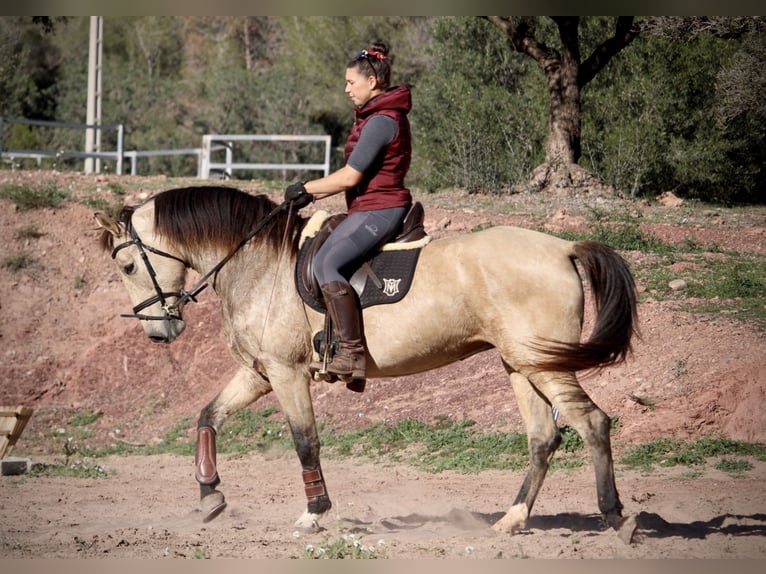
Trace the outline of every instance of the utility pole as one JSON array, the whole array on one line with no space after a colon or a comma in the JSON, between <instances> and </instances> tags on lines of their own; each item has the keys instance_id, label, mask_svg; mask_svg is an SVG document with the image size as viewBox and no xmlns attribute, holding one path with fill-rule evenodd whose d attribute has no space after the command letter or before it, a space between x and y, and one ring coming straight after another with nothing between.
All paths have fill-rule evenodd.
<instances>
[{"instance_id":1,"label":"utility pole","mask_svg":"<svg viewBox=\"0 0 766 574\"><path fill-rule=\"evenodd\" d=\"M102 57L103 17L97 16L90 16L90 34L88 75L86 125L91 126L101 126L101 97L102 75ZM85 131L85 153L101 152L101 129L94 127L88 127ZM100 159L87 157L84 163L85 174L100 173Z\"/></svg>"}]
</instances>

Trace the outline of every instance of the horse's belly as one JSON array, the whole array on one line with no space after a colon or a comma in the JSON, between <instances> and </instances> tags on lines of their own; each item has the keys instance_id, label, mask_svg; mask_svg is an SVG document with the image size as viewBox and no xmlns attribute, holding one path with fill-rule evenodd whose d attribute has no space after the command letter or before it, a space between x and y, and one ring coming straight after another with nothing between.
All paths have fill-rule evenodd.
<instances>
[{"instance_id":1,"label":"horse's belly","mask_svg":"<svg viewBox=\"0 0 766 574\"><path fill-rule=\"evenodd\" d=\"M371 359L368 365L368 377L392 377L422 372L445 366L494 347L486 342L464 338L454 338L432 337L422 331L400 332L390 336L378 337L372 336L368 338L368 351Z\"/></svg>"}]
</instances>

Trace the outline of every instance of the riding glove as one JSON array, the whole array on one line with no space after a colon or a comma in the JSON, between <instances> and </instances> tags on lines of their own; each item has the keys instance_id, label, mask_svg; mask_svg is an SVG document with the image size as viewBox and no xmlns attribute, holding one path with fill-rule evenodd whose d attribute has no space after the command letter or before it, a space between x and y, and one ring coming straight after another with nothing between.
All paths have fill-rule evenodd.
<instances>
[{"instance_id":1,"label":"riding glove","mask_svg":"<svg viewBox=\"0 0 766 574\"><path fill-rule=\"evenodd\" d=\"M295 209L300 209L307 206L314 201L314 196L307 192L303 182L297 182L287 187L284 196L285 202L293 202Z\"/></svg>"}]
</instances>

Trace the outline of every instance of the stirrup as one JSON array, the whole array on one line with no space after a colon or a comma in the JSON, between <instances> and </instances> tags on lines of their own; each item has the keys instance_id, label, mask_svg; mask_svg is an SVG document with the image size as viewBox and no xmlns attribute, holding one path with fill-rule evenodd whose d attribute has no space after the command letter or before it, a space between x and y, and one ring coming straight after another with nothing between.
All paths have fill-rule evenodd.
<instances>
[{"instance_id":1,"label":"stirrup","mask_svg":"<svg viewBox=\"0 0 766 574\"><path fill-rule=\"evenodd\" d=\"M312 376L313 380L317 381L328 382L333 382L337 381L337 377L331 373L327 371L326 367L320 362L314 362L309 365L309 371Z\"/></svg>"}]
</instances>

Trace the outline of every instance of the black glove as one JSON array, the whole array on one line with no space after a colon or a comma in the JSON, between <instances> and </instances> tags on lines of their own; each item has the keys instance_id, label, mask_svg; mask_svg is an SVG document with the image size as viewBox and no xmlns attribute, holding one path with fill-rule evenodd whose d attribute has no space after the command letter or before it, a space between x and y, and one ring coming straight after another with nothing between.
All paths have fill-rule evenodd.
<instances>
[{"instance_id":1,"label":"black glove","mask_svg":"<svg viewBox=\"0 0 766 574\"><path fill-rule=\"evenodd\" d=\"M307 192L303 182L297 182L287 187L284 196L285 202L292 202L296 210L298 210L308 205L314 201L314 197Z\"/></svg>"}]
</instances>

